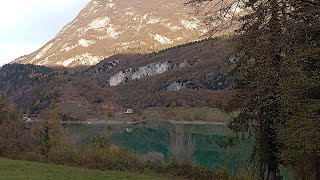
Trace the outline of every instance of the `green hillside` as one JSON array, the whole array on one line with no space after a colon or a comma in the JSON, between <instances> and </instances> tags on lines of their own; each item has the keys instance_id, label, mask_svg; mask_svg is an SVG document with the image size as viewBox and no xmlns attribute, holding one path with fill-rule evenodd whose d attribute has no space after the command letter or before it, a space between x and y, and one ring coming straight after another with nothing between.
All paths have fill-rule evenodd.
<instances>
[{"instance_id":1,"label":"green hillside","mask_svg":"<svg viewBox=\"0 0 320 180\"><path fill-rule=\"evenodd\" d=\"M110 180L115 179L138 180L147 180L162 179L154 177L145 175L129 173L121 172L110 172L87 170L67 167L48 164L12 160L0 158L0 180L16 180L24 179L41 180L48 179L53 180L57 179L61 180L66 179L66 180L73 179L83 179L87 180L92 179L96 180L101 179L106 179Z\"/></svg>"}]
</instances>

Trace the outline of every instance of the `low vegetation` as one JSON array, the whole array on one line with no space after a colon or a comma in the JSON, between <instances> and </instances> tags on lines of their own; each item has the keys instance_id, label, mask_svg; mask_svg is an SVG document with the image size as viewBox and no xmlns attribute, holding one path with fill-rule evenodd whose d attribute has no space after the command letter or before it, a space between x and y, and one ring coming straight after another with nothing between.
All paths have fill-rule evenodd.
<instances>
[{"instance_id":1,"label":"low vegetation","mask_svg":"<svg viewBox=\"0 0 320 180\"><path fill-rule=\"evenodd\" d=\"M135 173L118 172L106 171L88 170L76 168L54 165L51 164L37 163L25 161L12 160L0 158L0 179L8 179L13 180L26 179L41 180L45 179L60 180L80 179L87 180L99 180L105 179L116 180L120 179L135 180L139 179L144 180L148 180L167 179L163 177L163 178L152 176L143 175Z\"/></svg>"}]
</instances>

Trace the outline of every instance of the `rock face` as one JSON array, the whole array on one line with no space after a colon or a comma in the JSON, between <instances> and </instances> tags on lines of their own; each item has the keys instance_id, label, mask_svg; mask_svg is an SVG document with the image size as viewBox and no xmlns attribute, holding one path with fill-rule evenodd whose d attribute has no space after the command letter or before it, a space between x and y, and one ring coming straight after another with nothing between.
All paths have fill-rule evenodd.
<instances>
[{"instance_id":1,"label":"rock face","mask_svg":"<svg viewBox=\"0 0 320 180\"><path fill-rule=\"evenodd\" d=\"M43 65L46 66L56 66L73 67L81 65L94 65L105 58L115 54L130 52L146 52L155 51L192 41L200 39L201 35L207 31L205 27L201 25L199 20L189 14L193 11L188 7L184 5L182 0L149 0L145 1L135 0L92 0L79 14L73 21L68 24L50 41L34 53L19 58L14 61L15 63ZM158 70L166 69L165 65Z\"/></svg>"},{"instance_id":2,"label":"rock face","mask_svg":"<svg viewBox=\"0 0 320 180\"><path fill-rule=\"evenodd\" d=\"M179 82L173 82L175 83L171 83L167 88L166 87L167 91L178 91L182 89L183 88L187 88L187 83Z\"/></svg>"},{"instance_id":3,"label":"rock face","mask_svg":"<svg viewBox=\"0 0 320 180\"><path fill-rule=\"evenodd\" d=\"M165 63L159 62L161 63L152 63L146 66L140 67L136 69L129 68L129 69L122 71L121 71L110 77L109 82L110 86L116 86L123 82L125 82L129 80L141 79L143 77L150 76L163 73L172 68L169 62L163 62Z\"/></svg>"},{"instance_id":4,"label":"rock face","mask_svg":"<svg viewBox=\"0 0 320 180\"><path fill-rule=\"evenodd\" d=\"M112 86L116 86L122 83L127 81L132 80L140 79L147 76L151 76L164 73L165 72L172 69L175 69L187 66L192 64L190 64L186 62L184 62L177 64L170 62L166 61L168 62L162 62L152 63L145 66L134 69L131 68L118 72L110 77L109 81L109 85Z\"/></svg>"}]
</instances>

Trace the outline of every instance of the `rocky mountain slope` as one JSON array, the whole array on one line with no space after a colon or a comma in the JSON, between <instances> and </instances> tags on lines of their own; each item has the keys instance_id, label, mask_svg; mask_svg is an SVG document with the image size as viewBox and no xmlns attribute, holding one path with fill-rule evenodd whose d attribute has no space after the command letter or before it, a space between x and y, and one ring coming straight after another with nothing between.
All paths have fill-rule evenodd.
<instances>
[{"instance_id":1,"label":"rocky mountain slope","mask_svg":"<svg viewBox=\"0 0 320 180\"><path fill-rule=\"evenodd\" d=\"M212 104L227 102L232 92L230 89L230 81L228 74L233 61L234 50L232 44L232 39L215 38L194 42L174 47L157 52L142 54L118 54L104 59L99 63L93 66L76 70L69 69L57 70L42 66L14 64L6 65L0 68L0 91L3 92L20 107L23 112L39 113L43 110L60 104L64 109L73 109L69 113L73 113L74 109L81 109L86 108L89 114L95 114L104 113L109 110L117 111L117 109L126 108L130 107L136 110L151 107L158 107L169 106L173 101L178 106L188 107L193 106L212 106ZM82 117L83 113L77 116Z\"/></svg>"},{"instance_id":2,"label":"rocky mountain slope","mask_svg":"<svg viewBox=\"0 0 320 180\"><path fill-rule=\"evenodd\" d=\"M207 31L197 18L191 16L192 9L184 5L182 0L149 0L145 1L135 0L92 0L79 14L75 19L63 28L55 38L50 41L37 51L29 55L23 56L15 60L14 63L41 65L55 67L53 66L75 67L83 65L94 65L105 58L115 54L128 53L139 53L152 52L193 41L199 39Z\"/></svg>"}]
</instances>

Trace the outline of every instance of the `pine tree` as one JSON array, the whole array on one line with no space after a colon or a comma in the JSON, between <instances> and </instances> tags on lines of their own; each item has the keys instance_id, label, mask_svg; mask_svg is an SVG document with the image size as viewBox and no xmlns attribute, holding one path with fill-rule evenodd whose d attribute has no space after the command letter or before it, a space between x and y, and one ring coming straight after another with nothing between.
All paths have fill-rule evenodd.
<instances>
[{"instance_id":1,"label":"pine tree","mask_svg":"<svg viewBox=\"0 0 320 180\"><path fill-rule=\"evenodd\" d=\"M309 155L308 148L313 145L311 158L309 160L317 162L319 143L319 121L315 117L320 108L318 100L312 100L306 96L307 92L315 87L319 87L319 81L315 80L319 78L319 27L320 23L319 18L319 10L320 4L315 1L291 1L277 0L257 1L248 1L244 4L253 11L242 18L244 23L240 30L239 45L239 50L245 53L242 59L240 59L235 70L235 77L237 84L238 95L235 99L235 107L243 109L240 115L234 122L234 125L244 124L252 127L256 140L255 146L260 165L260 178L264 180L265 170L267 171L267 178L271 179L275 179L279 164L284 160L288 163L293 161L297 162L291 148L297 145L306 149L301 151L306 155ZM313 129L313 133L307 138L303 138L299 140L289 135L302 133L311 134L306 131ZM285 134L289 136L282 136Z\"/></svg>"},{"instance_id":2,"label":"pine tree","mask_svg":"<svg viewBox=\"0 0 320 180\"><path fill-rule=\"evenodd\" d=\"M320 0L237 0L231 1L189 0L188 3L200 5L208 12L216 13L219 18L205 18L212 21L230 16L234 7L241 7L246 10L246 14L241 18L241 27L237 32L238 50L241 55L236 64L233 74L237 94L230 109L240 109L242 113L230 124L235 132L249 132L254 135L256 143L254 145L254 162L259 162L260 179L265 179L265 174L270 179L276 179L279 164L284 163L294 168L304 153L310 157L307 163L314 162L314 171L317 172L319 153L319 116L320 112L319 103L319 64L320 4ZM303 138L295 138L289 135L302 133L309 134ZM296 147L296 152L289 152L292 147ZM207 7L209 3L213 5L211 9ZM304 149L299 152L297 147ZM221 5L218 11L216 5Z\"/></svg>"},{"instance_id":3,"label":"pine tree","mask_svg":"<svg viewBox=\"0 0 320 180\"><path fill-rule=\"evenodd\" d=\"M287 115L287 122L281 126L279 134L283 146L281 150L281 158L286 166L291 168L295 173L297 179L320 179L320 102L320 24L320 1L296 1L289 2L293 9L291 13L293 18L289 19L288 30L291 36L289 43L291 48L285 59L285 63L287 67L286 74L283 78L282 83L282 88L286 95L282 98L283 110Z\"/></svg>"}]
</instances>

